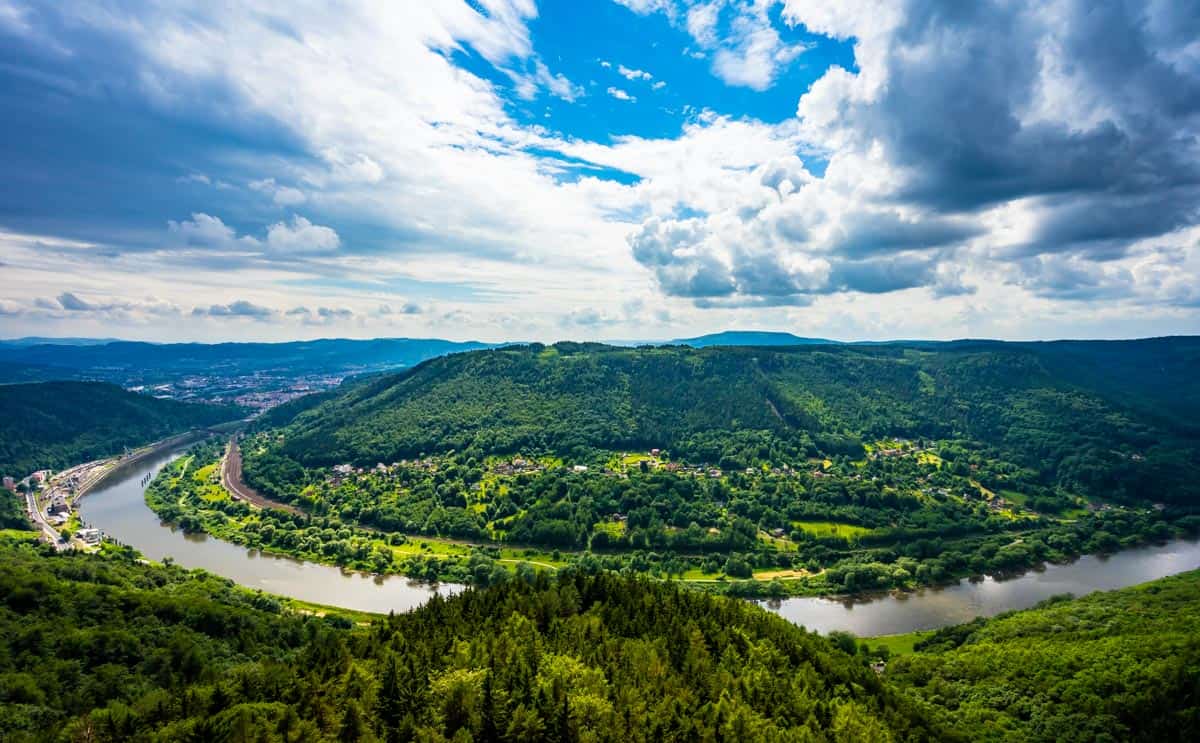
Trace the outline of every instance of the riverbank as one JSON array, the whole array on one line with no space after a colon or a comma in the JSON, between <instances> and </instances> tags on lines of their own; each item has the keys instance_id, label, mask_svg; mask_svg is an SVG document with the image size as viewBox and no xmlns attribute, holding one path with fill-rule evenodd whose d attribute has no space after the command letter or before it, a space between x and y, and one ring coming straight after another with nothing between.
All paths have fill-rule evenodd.
<instances>
[{"instance_id":1,"label":"riverbank","mask_svg":"<svg viewBox=\"0 0 1200 743\"><path fill-rule=\"evenodd\" d=\"M332 565L270 554L198 533L187 534L166 524L147 506L140 480L177 460L183 452L162 452L92 493L83 505L84 517L104 529L115 540L134 547L151 560L173 559L179 565L206 570L248 587L316 604L372 613L402 612L422 605L435 593L453 594L464 586L454 583L430 584L397 576L368 575ZM1200 567L1200 544L1176 541L1164 546L1126 550L1110 558L1088 557L1069 565L1048 567L1016 578L963 581L946 587L852 598L787 598L762 604L792 621L818 631L848 630L864 638L963 623L975 617L1031 606L1044 599L1064 592L1079 595L1144 581ZM427 544L432 549L450 549L443 545ZM413 549L422 543L413 539Z\"/></svg>"},{"instance_id":2,"label":"riverbank","mask_svg":"<svg viewBox=\"0 0 1200 743\"><path fill-rule=\"evenodd\" d=\"M206 533L223 540L268 553L370 573L486 586L520 570L555 569L574 564L587 569L606 568L607 554L527 550L504 545L480 544L432 537L382 533L348 525L335 518L251 507L244 500L231 498L223 486L227 469L221 465L220 448L213 444L194 451L192 460L177 462L147 489L146 502L160 517L190 533ZM902 601L914 591L936 592L974 583L1002 583L1027 571L1015 570L986 577L977 573L965 582L960 575L925 584L913 580L901 589L845 593L820 577L737 580L723 576L696 579L685 576L654 574L661 578L683 582L696 589L747 598L769 598L785 607L790 602L821 599L853 606L891 600ZM1071 563L1078 555L1063 555L1027 569L1032 571ZM1144 541L1135 536L1126 536L1124 545L1132 549ZM1008 535L1007 540L1021 542L1021 535Z\"/></svg>"},{"instance_id":3,"label":"riverbank","mask_svg":"<svg viewBox=\"0 0 1200 743\"><path fill-rule=\"evenodd\" d=\"M70 536L65 540L55 540L51 542L59 549L69 547L90 552L98 548L99 541L86 541L77 537L78 530L90 526L79 514L79 504L88 494L129 469L162 452L176 450L203 440L208 437L232 430L244 425L244 421L232 421L203 429L194 429L146 445L120 455L95 460L71 467L52 476L44 489L33 502L40 517L47 505L59 500L67 507L57 528L62 534ZM42 522L36 521L35 526Z\"/></svg>"}]
</instances>

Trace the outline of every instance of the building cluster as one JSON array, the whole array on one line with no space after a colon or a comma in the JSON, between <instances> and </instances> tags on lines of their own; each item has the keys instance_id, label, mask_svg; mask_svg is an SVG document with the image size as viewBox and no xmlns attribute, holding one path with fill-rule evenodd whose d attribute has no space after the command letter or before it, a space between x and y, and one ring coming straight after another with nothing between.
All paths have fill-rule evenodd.
<instances>
[{"instance_id":1,"label":"building cluster","mask_svg":"<svg viewBox=\"0 0 1200 743\"><path fill-rule=\"evenodd\" d=\"M331 389L339 385L343 379L343 375L325 374L308 375L297 378L292 375L282 375L269 372L229 376L216 374L212 375L191 375L169 382L151 385L143 384L128 384L135 380L124 380L128 389L162 398L190 401L233 403L258 411L263 411L310 393Z\"/></svg>"},{"instance_id":2,"label":"building cluster","mask_svg":"<svg viewBox=\"0 0 1200 743\"><path fill-rule=\"evenodd\" d=\"M82 528L77 531L75 535L77 539L90 546L96 546L103 540L103 533L98 528Z\"/></svg>"},{"instance_id":3,"label":"building cluster","mask_svg":"<svg viewBox=\"0 0 1200 743\"><path fill-rule=\"evenodd\" d=\"M495 464L491 469L493 474L512 476L526 474L533 474L543 472L544 466L533 460L526 459L521 457L515 457L508 461Z\"/></svg>"},{"instance_id":4,"label":"building cluster","mask_svg":"<svg viewBox=\"0 0 1200 743\"><path fill-rule=\"evenodd\" d=\"M402 468L416 469L432 473L438 469L438 463L432 458L410 460L402 460L389 465L381 462L369 468L357 467L348 463L335 465L331 469L332 474L328 479L329 484L335 487L339 486L346 480L353 477L369 474L374 474L384 476L392 475Z\"/></svg>"}]
</instances>

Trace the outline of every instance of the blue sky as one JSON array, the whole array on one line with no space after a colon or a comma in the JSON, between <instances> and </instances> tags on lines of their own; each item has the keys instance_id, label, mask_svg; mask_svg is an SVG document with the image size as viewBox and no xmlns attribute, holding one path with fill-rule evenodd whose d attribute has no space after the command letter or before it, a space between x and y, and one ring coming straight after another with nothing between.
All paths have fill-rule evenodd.
<instances>
[{"instance_id":1,"label":"blue sky","mask_svg":"<svg viewBox=\"0 0 1200 743\"><path fill-rule=\"evenodd\" d=\"M97 335L164 340L409 335L488 339L669 338L728 328L761 328L848 339L903 337L1113 337L1196 332L1200 323L1200 11L1175 2L827 0L431 0L425 3L319 5L108 0L85 4L0 0L0 265L7 280L0 294L0 335Z\"/></svg>"}]
</instances>

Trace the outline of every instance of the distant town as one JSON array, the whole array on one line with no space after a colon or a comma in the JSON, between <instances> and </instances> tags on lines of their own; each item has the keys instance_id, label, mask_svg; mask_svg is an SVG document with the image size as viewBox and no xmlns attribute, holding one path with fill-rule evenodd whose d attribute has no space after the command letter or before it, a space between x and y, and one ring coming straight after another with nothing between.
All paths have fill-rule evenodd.
<instances>
[{"instance_id":1,"label":"distant town","mask_svg":"<svg viewBox=\"0 0 1200 743\"><path fill-rule=\"evenodd\" d=\"M191 374L172 381L123 385L129 390L162 398L184 401L235 404L256 412L260 412L305 395L334 388L341 384L346 375L338 374L317 374L299 376L260 372L251 374L232 376Z\"/></svg>"}]
</instances>

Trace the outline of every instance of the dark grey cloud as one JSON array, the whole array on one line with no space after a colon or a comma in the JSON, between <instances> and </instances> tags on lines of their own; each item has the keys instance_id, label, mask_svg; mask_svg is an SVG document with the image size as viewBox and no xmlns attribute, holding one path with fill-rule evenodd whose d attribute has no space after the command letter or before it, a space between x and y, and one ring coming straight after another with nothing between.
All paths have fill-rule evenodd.
<instances>
[{"instance_id":1,"label":"dark grey cloud","mask_svg":"<svg viewBox=\"0 0 1200 743\"><path fill-rule=\"evenodd\" d=\"M106 22L80 23L79 8L69 3L31 3L22 10L25 34L0 22L0 224L17 231L107 242L127 251L157 248L166 221L191 212L199 202L219 212L241 230L264 220L242 191L217 189L211 179L179 177L192 173L216 172L240 182L263 175L246 167L251 160L285 157L296 162L310 162L300 141L285 125L245 110L230 87L221 82L171 76L151 70L127 35L124 19L143 18L148 10L136 3L110 2L96 5L86 16Z\"/></svg>"},{"instance_id":2,"label":"dark grey cloud","mask_svg":"<svg viewBox=\"0 0 1200 743\"><path fill-rule=\"evenodd\" d=\"M834 238L837 252L849 258L865 258L907 250L917 250L941 247L959 243L981 234L983 230L977 225L960 220L937 219L909 220L890 212L861 212L852 214L848 219L844 219Z\"/></svg>"},{"instance_id":3,"label":"dark grey cloud","mask_svg":"<svg viewBox=\"0 0 1200 743\"><path fill-rule=\"evenodd\" d=\"M96 305L94 305L81 299L71 292L63 292L57 298L58 304L64 309L70 311L88 311L96 309Z\"/></svg>"},{"instance_id":4,"label":"dark grey cloud","mask_svg":"<svg viewBox=\"0 0 1200 743\"><path fill-rule=\"evenodd\" d=\"M1049 255L1032 258L1021 262L1019 283L1038 296L1057 300L1080 301L1090 301L1100 299L1118 299L1132 296L1135 288L1135 276L1125 268L1109 267L1081 258L1056 255Z\"/></svg>"},{"instance_id":5,"label":"dark grey cloud","mask_svg":"<svg viewBox=\"0 0 1200 743\"><path fill-rule=\"evenodd\" d=\"M1123 256L1130 242L1159 235L1200 221L1200 188L1181 187L1158 192L1128 195L1101 194L1088 198L1056 199L1053 207L1037 224L1032 240L1009 251L1018 254L1037 254L1069 250L1097 260L1108 260Z\"/></svg>"},{"instance_id":6,"label":"dark grey cloud","mask_svg":"<svg viewBox=\"0 0 1200 743\"><path fill-rule=\"evenodd\" d=\"M1033 252L1058 252L1108 242L1110 253L1141 237L1159 235L1196 221L1200 181L1200 149L1197 144L1200 103L1200 71L1182 50L1193 41L1176 30L1200 27L1200 4L1124 2L1120 0L1070 0L1041 7L1019 2L960 2L950 1L914 2L890 49L888 83L881 101L858 112L862 136L879 138L892 162L905 169L907 180L898 198L946 213L962 213L1016 199L1056 197L1039 227ZM1062 76L1065 91L1047 93L1048 76ZM1043 104L1061 109L1036 117L1031 112ZM1091 120L1071 119L1075 103ZM1073 96L1075 100L1040 100L1044 95ZM1046 70L1047 60L1060 62L1062 70Z\"/></svg>"},{"instance_id":7,"label":"dark grey cloud","mask_svg":"<svg viewBox=\"0 0 1200 743\"><path fill-rule=\"evenodd\" d=\"M935 257L923 255L906 255L883 259L840 262L834 265L826 291L849 291L873 294L885 293L929 285L934 283L938 263Z\"/></svg>"},{"instance_id":8,"label":"dark grey cloud","mask_svg":"<svg viewBox=\"0 0 1200 743\"><path fill-rule=\"evenodd\" d=\"M676 296L696 298L729 296L737 290L737 285L728 268L710 254L702 254L691 258L662 266L656 273L663 289L669 294Z\"/></svg>"}]
</instances>

